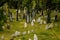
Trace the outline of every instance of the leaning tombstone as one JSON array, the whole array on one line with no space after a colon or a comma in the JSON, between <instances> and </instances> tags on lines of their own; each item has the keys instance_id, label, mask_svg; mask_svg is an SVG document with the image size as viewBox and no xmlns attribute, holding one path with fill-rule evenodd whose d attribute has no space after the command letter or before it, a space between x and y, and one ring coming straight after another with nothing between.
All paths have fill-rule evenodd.
<instances>
[{"instance_id":1,"label":"leaning tombstone","mask_svg":"<svg viewBox=\"0 0 60 40\"><path fill-rule=\"evenodd\" d=\"M41 17L40 16L37 20L37 22L40 22L41 21Z\"/></svg>"},{"instance_id":2,"label":"leaning tombstone","mask_svg":"<svg viewBox=\"0 0 60 40\"><path fill-rule=\"evenodd\" d=\"M49 26L49 28L53 28L53 24L52 22Z\"/></svg>"}]
</instances>

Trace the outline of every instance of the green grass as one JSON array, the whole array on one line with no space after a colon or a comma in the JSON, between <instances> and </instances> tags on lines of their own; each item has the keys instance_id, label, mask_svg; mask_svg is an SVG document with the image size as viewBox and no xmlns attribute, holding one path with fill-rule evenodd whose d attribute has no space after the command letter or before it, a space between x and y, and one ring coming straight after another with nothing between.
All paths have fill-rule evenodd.
<instances>
[{"instance_id":1,"label":"green grass","mask_svg":"<svg viewBox=\"0 0 60 40\"><path fill-rule=\"evenodd\" d=\"M31 38L33 40L33 36L35 32L36 33L38 37L39 40L60 40L60 26L58 22L58 26L48 30L45 30L45 26L47 25L42 24L41 26L39 23L35 22L35 24L32 28L31 23L30 25L29 23L27 28L24 28L24 22L26 21L23 20L21 21L19 21L9 22L10 26L11 24L11 29L8 31L6 28L5 30L0 32L0 36L3 34L5 36L5 40L9 40L10 39L10 35L16 31L16 30L21 32L21 33L20 37L16 37L15 40L21 39L24 40L28 40L28 38ZM34 33L24 35L24 36L22 36L22 32L25 31L27 32L28 30L32 30L33 28L34 32ZM24 37L25 39L22 38Z\"/></svg>"},{"instance_id":2,"label":"green grass","mask_svg":"<svg viewBox=\"0 0 60 40\"><path fill-rule=\"evenodd\" d=\"M38 38L38 40L60 40L60 14L58 14L58 16L59 22L57 22L58 26L54 26L54 28L47 30L45 30L45 26L47 26L43 24L41 25L38 23L36 21L34 26L31 26L30 22L27 27L28 28L24 28L24 24L25 20L18 21L14 21L17 19L15 18L13 22L9 22L9 23L11 27L12 28L8 31L6 28L4 31L0 31L0 38L3 34L5 38L5 40L10 40L11 36L10 35L14 33L16 31L20 31L21 33L21 35L20 36L15 38L15 40L22 39L23 40L28 40L28 38L31 38L33 40L33 37L34 33L37 34ZM29 29L31 31L33 28L34 32L29 34L27 34L23 36L22 33L22 32L26 31L26 33ZM36 16L36 20L38 18L39 14L37 14ZM54 15L52 12L51 16L53 17ZM17 13L15 11L14 11L14 13ZM13 16L14 15L16 14L13 14ZM42 19L44 19L43 17ZM13 11L13 10L12 9L12 11ZM46 15L46 14L45 13L45 15ZM53 14L53 15L52 16L52 14ZM15 17L16 16L14 16L14 17ZM23 38L24 38L25 39L23 39Z\"/></svg>"}]
</instances>

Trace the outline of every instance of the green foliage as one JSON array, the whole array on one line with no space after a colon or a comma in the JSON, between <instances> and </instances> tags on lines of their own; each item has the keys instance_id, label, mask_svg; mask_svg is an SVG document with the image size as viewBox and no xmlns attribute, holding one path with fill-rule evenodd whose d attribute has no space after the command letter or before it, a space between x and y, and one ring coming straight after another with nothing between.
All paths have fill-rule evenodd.
<instances>
[{"instance_id":1,"label":"green foliage","mask_svg":"<svg viewBox=\"0 0 60 40\"><path fill-rule=\"evenodd\" d=\"M3 27L5 20L6 22L6 17L3 13L3 11L4 10L0 9L0 30L2 30L2 25Z\"/></svg>"}]
</instances>

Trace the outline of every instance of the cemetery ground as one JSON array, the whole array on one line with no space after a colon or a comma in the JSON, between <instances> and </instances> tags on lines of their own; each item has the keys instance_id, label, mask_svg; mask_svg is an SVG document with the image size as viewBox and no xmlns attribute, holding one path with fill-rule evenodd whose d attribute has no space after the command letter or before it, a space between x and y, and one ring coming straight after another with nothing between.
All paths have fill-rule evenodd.
<instances>
[{"instance_id":1,"label":"cemetery ground","mask_svg":"<svg viewBox=\"0 0 60 40\"><path fill-rule=\"evenodd\" d=\"M33 40L35 40L33 38L34 34L37 34L38 40L60 40L60 22L57 22L57 26L54 26L53 28L46 30L45 28L46 24L40 24L36 22L35 21L34 26L30 26L32 25L29 23L28 23L26 28L24 28L24 26L25 20L20 20L22 21L15 21L7 23L8 25L9 23L11 28L8 30L9 29L4 29L4 30L0 32L0 38L3 34L4 35L4 39L6 40L10 40L12 34L16 32L14 31L19 31L20 32L20 36L15 38L14 40L20 40L18 39L24 40L28 40L30 38ZM26 31L26 34L24 35L21 34L25 31ZM28 29L30 32L30 34L28 34ZM33 32L30 31L34 30L33 31ZM60 15L60 14L59 13L59 15ZM59 17L60 19L60 16Z\"/></svg>"}]
</instances>

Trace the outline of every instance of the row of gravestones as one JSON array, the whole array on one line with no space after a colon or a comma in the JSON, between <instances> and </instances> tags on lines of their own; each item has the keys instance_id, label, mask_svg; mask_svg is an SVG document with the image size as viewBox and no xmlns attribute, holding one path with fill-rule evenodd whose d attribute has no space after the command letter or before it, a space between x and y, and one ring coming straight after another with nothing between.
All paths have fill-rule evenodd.
<instances>
[{"instance_id":1,"label":"row of gravestones","mask_svg":"<svg viewBox=\"0 0 60 40\"><path fill-rule=\"evenodd\" d=\"M20 37L20 35L21 35L19 31L16 31L13 35L12 33L10 40L14 40L16 37ZM38 40L38 37L35 33L33 37L34 37L34 40ZM22 35L25 36L27 34L25 30L23 33L22 31ZM5 40L5 38L3 34L0 39L3 40ZM31 31L28 31L28 34L32 32L33 34L34 31L29 32ZM33 40L30 38L28 38L28 40ZM20 38L19 40L21 40Z\"/></svg>"},{"instance_id":2,"label":"row of gravestones","mask_svg":"<svg viewBox=\"0 0 60 40\"><path fill-rule=\"evenodd\" d=\"M36 15L35 13L36 13L34 9L32 13L29 17L29 14L28 16L26 10L24 10L24 14L20 16L22 16L23 19L25 16L26 20L27 24L30 20L31 23L32 19L34 19ZM12 21L13 21L13 17L11 12L8 13L9 17L9 20ZM57 21L57 11L55 17L54 17L50 19L55 19L53 20ZM20 10L17 12L20 13ZM5 11L4 14L5 15L6 15ZM47 17L46 15L45 17ZM25 14L26 14L27 15L25 15ZM17 16L17 15L16 14L16 16Z\"/></svg>"},{"instance_id":3,"label":"row of gravestones","mask_svg":"<svg viewBox=\"0 0 60 40\"><path fill-rule=\"evenodd\" d=\"M14 40L14 38L19 37L21 34L22 33L18 31L14 31L16 32L12 34L10 40ZM46 30L50 29L54 27L54 25L52 22L51 24L47 24L45 28ZM26 31L22 32L23 37L24 36L28 33L29 34L34 33L34 30L29 31L31 30ZM34 40L38 40L38 38L36 34L34 34ZM1 40L4 40L4 35L2 35L1 38ZM33 40L29 38L28 40ZM58 25L56 24L55 24L56 27ZM20 38L19 40L21 40Z\"/></svg>"}]
</instances>

